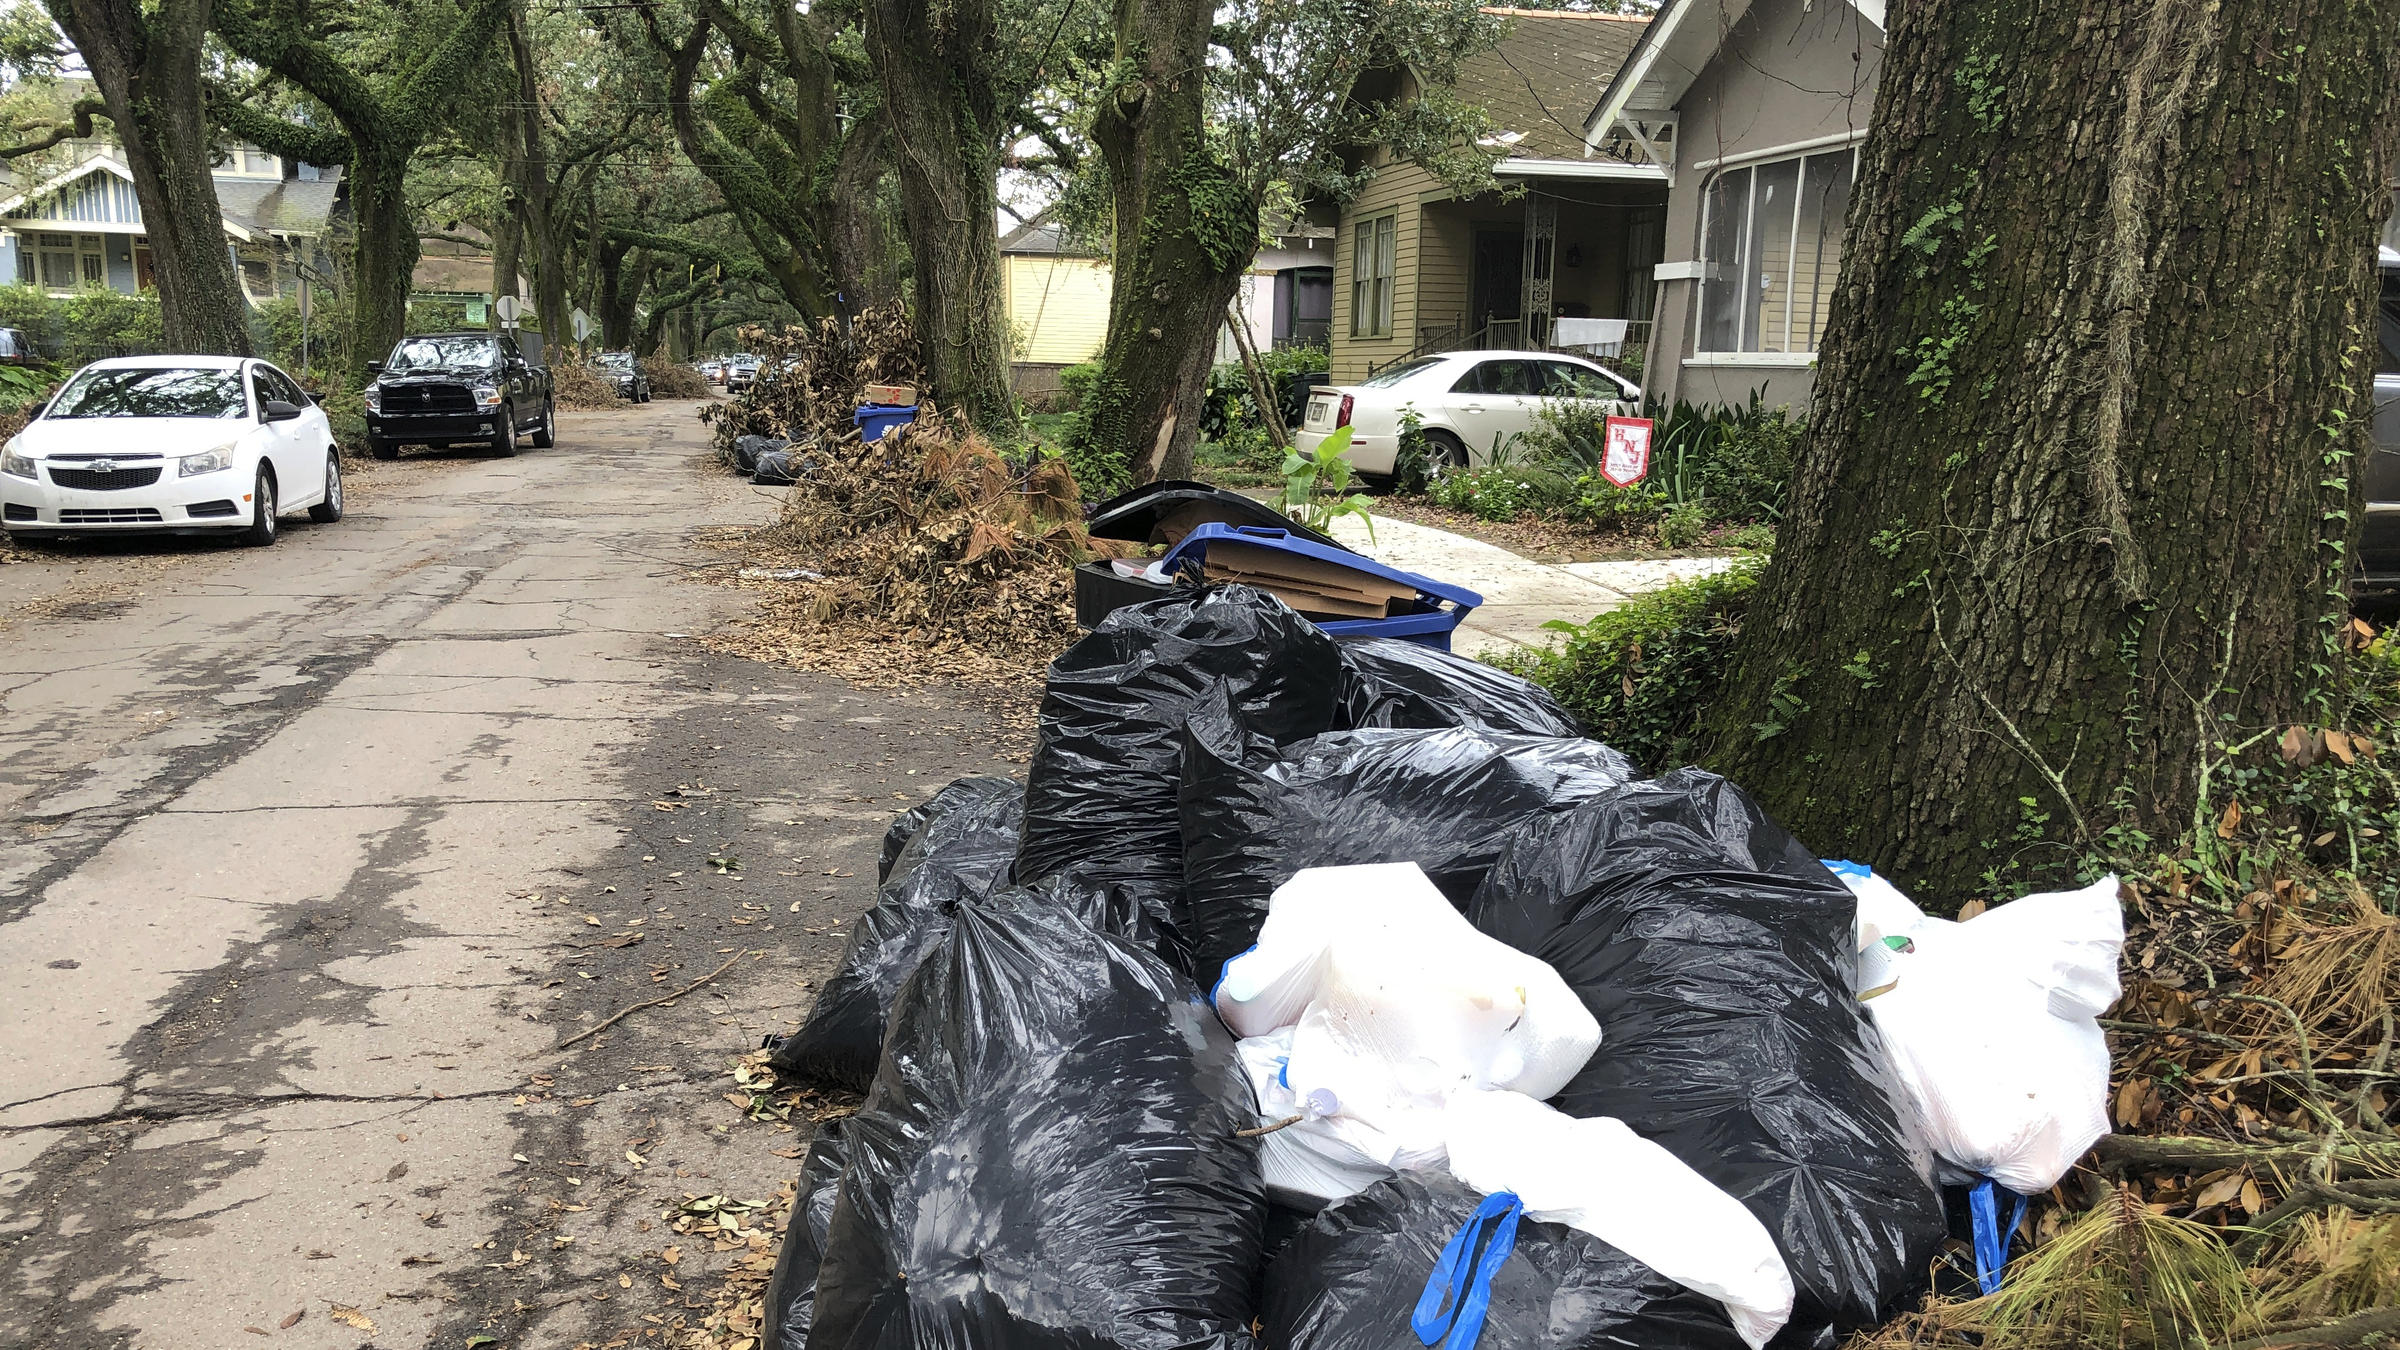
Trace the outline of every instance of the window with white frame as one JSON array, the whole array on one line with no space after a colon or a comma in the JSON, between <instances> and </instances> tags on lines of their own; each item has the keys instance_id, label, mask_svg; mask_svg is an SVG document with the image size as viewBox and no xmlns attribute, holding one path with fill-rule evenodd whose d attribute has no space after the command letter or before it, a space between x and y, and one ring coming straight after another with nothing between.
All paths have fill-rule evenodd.
<instances>
[{"instance_id":1,"label":"window with white frame","mask_svg":"<svg viewBox=\"0 0 2400 1350\"><path fill-rule=\"evenodd\" d=\"M1394 275L1396 270L1396 215L1387 215L1357 222L1353 228L1353 288L1350 331L1353 337L1387 336L1392 332Z\"/></svg>"},{"instance_id":2,"label":"window with white frame","mask_svg":"<svg viewBox=\"0 0 2400 1350\"><path fill-rule=\"evenodd\" d=\"M1723 170L1712 176L1703 193L1702 259L1706 266L1697 318L1697 353L1814 353L1839 273L1844 219L1855 171L1856 147L1842 148Z\"/></svg>"},{"instance_id":3,"label":"window with white frame","mask_svg":"<svg viewBox=\"0 0 2400 1350\"><path fill-rule=\"evenodd\" d=\"M87 285L104 285L106 281L105 243L102 236L42 232L35 237L39 282L46 290L71 291Z\"/></svg>"}]
</instances>

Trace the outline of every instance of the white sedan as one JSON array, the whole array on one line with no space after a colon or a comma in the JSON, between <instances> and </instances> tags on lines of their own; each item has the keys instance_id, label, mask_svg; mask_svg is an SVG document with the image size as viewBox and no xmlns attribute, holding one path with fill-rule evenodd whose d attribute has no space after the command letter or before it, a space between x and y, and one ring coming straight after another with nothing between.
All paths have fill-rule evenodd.
<instances>
[{"instance_id":1,"label":"white sedan","mask_svg":"<svg viewBox=\"0 0 2400 1350\"><path fill-rule=\"evenodd\" d=\"M214 356L157 356L102 360L80 370L0 451L0 522L11 535L122 532L235 533L252 546L274 542L279 514L305 506L313 520L332 523L343 515L340 459L326 416L288 375L264 361Z\"/></svg>"},{"instance_id":2,"label":"white sedan","mask_svg":"<svg viewBox=\"0 0 2400 1350\"><path fill-rule=\"evenodd\" d=\"M1533 429L1544 406L1560 400L1589 400L1610 415L1637 415L1642 394L1638 386L1591 362L1552 351L1454 351L1403 362L1351 386L1319 386L1311 389L1302 429L1294 437L1298 449L1307 455L1340 426L1353 430L1348 457L1358 472L1379 476L1393 473L1403 412L1412 407L1422 422L1429 469L1438 471L1485 463L1495 445L1505 446Z\"/></svg>"}]
</instances>

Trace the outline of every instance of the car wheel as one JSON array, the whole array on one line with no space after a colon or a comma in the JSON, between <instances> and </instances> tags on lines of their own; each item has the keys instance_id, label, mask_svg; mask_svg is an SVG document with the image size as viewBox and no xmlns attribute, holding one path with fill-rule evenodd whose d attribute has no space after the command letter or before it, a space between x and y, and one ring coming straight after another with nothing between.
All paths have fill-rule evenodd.
<instances>
[{"instance_id":1,"label":"car wheel","mask_svg":"<svg viewBox=\"0 0 2400 1350\"><path fill-rule=\"evenodd\" d=\"M318 523L334 523L342 518L344 511L343 485L339 454L329 451L327 460L324 501L309 508L310 519Z\"/></svg>"},{"instance_id":2,"label":"car wheel","mask_svg":"<svg viewBox=\"0 0 2400 1350\"><path fill-rule=\"evenodd\" d=\"M545 397L540 423L532 434L534 447L538 449L549 449L555 446L555 414L554 399Z\"/></svg>"},{"instance_id":3,"label":"car wheel","mask_svg":"<svg viewBox=\"0 0 2400 1350\"><path fill-rule=\"evenodd\" d=\"M491 446L492 452L501 457L512 457L516 454L518 434L514 409L504 406L499 411L498 428L493 435Z\"/></svg>"},{"instance_id":4,"label":"car wheel","mask_svg":"<svg viewBox=\"0 0 2400 1350\"><path fill-rule=\"evenodd\" d=\"M240 540L245 546L261 547L273 544L277 536L277 503L273 478L262 466L255 483L253 496L254 520L240 535Z\"/></svg>"},{"instance_id":5,"label":"car wheel","mask_svg":"<svg viewBox=\"0 0 2400 1350\"><path fill-rule=\"evenodd\" d=\"M388 461L398 459L400 446L395 442L371 437L368 443L369 454L376 460Z\"/></svg>"},{"instance_id":6,"label":"car wheel","mask_svg":"<svg viewBox=\"0 0 2400 1350\"><path fill-rule=\"evenodd\" d=\"M1426 471L1429 478L1464 470L1469 467L1469 455L1465 444L1452 433L1438 428L1424 431Z\"/></svg>"}]
</instances>

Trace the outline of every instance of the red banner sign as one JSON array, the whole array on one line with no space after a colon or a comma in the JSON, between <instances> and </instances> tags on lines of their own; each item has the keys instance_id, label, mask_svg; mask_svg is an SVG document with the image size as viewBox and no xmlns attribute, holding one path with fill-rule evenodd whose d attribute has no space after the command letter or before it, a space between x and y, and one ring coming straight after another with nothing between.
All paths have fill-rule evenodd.
<instances>
[{"instance_id":1,"label":"red banner sign","mask_svg":"<svg viewBox=\"0 0 2400 1350\"><path fill-rule=\"evenodd\" d=\"M1649 466L1653 428L1652 419L1610 416L1606 419L1601 474L1609 482L1620 487L1630 486L1645 477Z\"/></svg>"}]
</instances>

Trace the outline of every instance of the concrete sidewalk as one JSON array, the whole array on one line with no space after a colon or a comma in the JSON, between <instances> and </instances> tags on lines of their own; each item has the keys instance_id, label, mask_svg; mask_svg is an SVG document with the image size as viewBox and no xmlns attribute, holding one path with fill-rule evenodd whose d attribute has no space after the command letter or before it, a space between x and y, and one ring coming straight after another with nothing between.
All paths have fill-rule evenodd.
<instances>
[{"instance_id":1,"label":"concrete sidewalk","mask_svg":"<svg viewBox=\"0 0 2400 1350\"><path fill-rule=\"evenodd\" d=\"M1731 556L1557 564L1537 562L1490 543L1414 522L1374 515L1372 540L1365 523L1354 517L1338 518L1330 532L1341 542L1386 565L1470 588L1483 596L1485 601L1458 630L1452 649L1471 657L1526 646L1545 646L1560 635L1541 626L1552 619L1580 623L1624 603L1631 596L1678 580L1720 572L1736 562Z\"/></svg>"}]
</instances>

